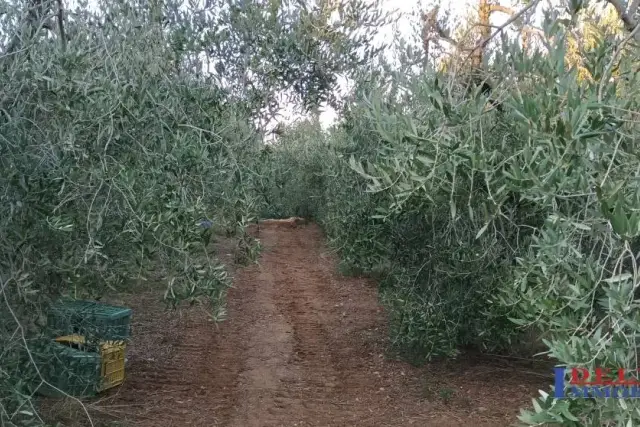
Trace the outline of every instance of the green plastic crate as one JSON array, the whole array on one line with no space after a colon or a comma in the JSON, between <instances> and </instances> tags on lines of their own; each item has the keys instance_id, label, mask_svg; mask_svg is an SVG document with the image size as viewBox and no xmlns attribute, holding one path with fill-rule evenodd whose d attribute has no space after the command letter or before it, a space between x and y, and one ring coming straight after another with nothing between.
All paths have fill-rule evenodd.
<instances>
[{"instance_id":1,"label":"green plastic crate","mask_svg":"<svg viewBox=\"0 0 640 427\"><path fill-rule=\"evenodd\" d=\"M48 317L48 325L54 336L77 334L85 336L88 341L115 340L127 340L130 336L130 327L132 310L128 308L110 305L93 301L77 300L60 301L51 307Z\"/></svg>"},{"instance_id":2,"label":"green plastic crate","mask_svg":"<svg viewBox=\"0 0 640 427\"><path fill-rule=\"evenodd\" d=\"M101 357L99 353L80 350L63 344L52 342L39 356L40 361L39 368L41 374L48 384L42 384L36 391L40 394L48 396L61 396L66 394L76 397L88 397L96 395L100 388L101 376Z\"/></svg>"}]
</instances>

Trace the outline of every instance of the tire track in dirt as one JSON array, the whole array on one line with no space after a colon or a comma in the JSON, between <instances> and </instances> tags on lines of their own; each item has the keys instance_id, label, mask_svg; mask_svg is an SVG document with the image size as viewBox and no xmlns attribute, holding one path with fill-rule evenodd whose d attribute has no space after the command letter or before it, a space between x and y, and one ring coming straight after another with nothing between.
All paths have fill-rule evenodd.
<instances>
[{"instance_id":1,"label":"tire track in dirt","mask_svg":"<svg viewBox=\"0 0 640 427\"><path fill-rule=\"evenodd\" d=\"M493 427L510 425L519 406L526 403L539 384L521 385L511 372L464 365L446 379L448 367L434 365L421 369L384 357L386 350L386 316L378 303L375 285L365 279L340 276L336 270L336 259L327 252L321 230L315 225L300 226L272 223L260 227L259 237L263 246L260 263L237 270L228 297L227 320L217 327L197 308L182 310L171 315L164 312L156 294L135 295L130 302L135 314L134 327L139 331L134 340L125 384L100 402L100 410L136 426L227 426L231 427L310 426L456 426ZM436 397L425 397L425 376L436 391L443 381L461 397L450 405ZM482 375L495 377L495 371L503 378L495 392L483 383ZM231 248L222 248L222 255L232 260ZM162 358L148 357L163 348ZM464 382L458 379L465 375L474 380Z\"/></svg>"},{"instance_id":2,"label":"tire track in dirt","mask_svg":"<svg viewBox=\"0 0 640 427\"><path fill-rule=\"evenodd\" d=\"M329 278L318 275L317 263L305 257L305 244L301 241L291 246L291 239L299 235L299 230L273 228L262 231L265 248L257 278L260 284L258 294L263 319L267 319L267 325L256 324L256 346L250 347L247 362L247 370L242 374L247 381L242 383L241 389L245 391L243 402L230 426L312 425L309 420L319 420L322 412L326 412L326 405L341 407L331 404L337 399L333 390L338 377L332 362L331 346L326 328L331 327L324 315L326 300L322 294ZM331 409L334 417L336 408Z\"/></svg>"}]
</instances>

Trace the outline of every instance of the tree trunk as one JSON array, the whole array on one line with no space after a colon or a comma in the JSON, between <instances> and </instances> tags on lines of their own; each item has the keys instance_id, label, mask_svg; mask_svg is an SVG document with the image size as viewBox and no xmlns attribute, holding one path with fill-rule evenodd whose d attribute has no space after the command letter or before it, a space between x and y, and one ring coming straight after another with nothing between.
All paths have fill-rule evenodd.
<instances>
[{"instance_id":1,"label":"tree trunk","mask_svg":"<svg viewBox=\"0 0 640 427\"><path fill-rule=\"evenodd\" d=\"M476 44L476 47L471 58L471 64L475 73L479 73L483 68L484 44L489 38L491 34L490 19L492 7L490 0L480 0L478 15L479 39Z\"/></svg>"}]
</instances>

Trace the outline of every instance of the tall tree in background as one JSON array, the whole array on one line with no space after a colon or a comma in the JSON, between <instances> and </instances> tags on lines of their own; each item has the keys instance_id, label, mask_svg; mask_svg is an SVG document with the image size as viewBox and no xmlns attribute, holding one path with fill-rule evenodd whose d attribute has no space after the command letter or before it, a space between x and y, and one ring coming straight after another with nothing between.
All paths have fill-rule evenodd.
<instances>
[{"instance_id":1,"label":"tall tree in background","mask_svg":"<svg viewBox=\"0 0 640 427\"><path fill-rule=\"evenodd\" d=\"M600 41L609 39L611 43L618 43L625 32L624 26L617 13L615 7L608 3L592 4L577 12L575 25L570 30L567 39L567 52L566 61L568 66L578 68L578 79L594 82L594 77L589 68L587 57L589 52L601 45Z\"/></svg>"},{"instance_id":2,"label":"tall tree in background","mask_svg":"<svg viewBox=\"0 0 640 427\"><path fill-rule=\"evenodd\" d=\"M494 88L486 68L488 46L496 32L501 31L506 27L513 24L522 30L522 35L531 32L531 27L526 23L530 11L537 2L536 0L518 11L498 4L493 0L479 0L476 8L453 33L449 29L446 20L438 20L439 7L422 14L422 34L425 57L428 58L430 45L434 42L445 41L452 49L452 54L445 58L441 58L440 68L449 70L467 77L472 85L481 87L484 93L488 93ZM502 13L511 16L501 29L491 24L491 18L496 13Z\"/></svg>"},{"instance_id":3,"label":"tall tree in background","mask_svg":"<svg viewBox=\"0 0 640 427\"><path fill-rule=\"evenodd\" d=\"M544 31L531 25L529 21L535 8L539 5L537 0L528 1L518 11L499 4L497 0L478 0L477 8L452 32L448 28L447 19L438 19L439 10L438 6L422 14L422 43L426 62L433 51L433 45L442 42L449 46L451 53L439 58L439 69L453 72L461 76L469 76L476 86L481 86L486 93L494 88L487 67L489 43L497 35L504 32L507 28L515 31L523 50L527 52L532 48L536 37L542 41L541 47L549 43L544 37ZM638 39L640 34L639 11L640 1L634 0L626 2L622 0L588 1L573 0L567 3L565 10L575 18L567 28L569 35L566 40L567 46L566 62L568 67L574 66L578 68L580 79L593 79L586 63L586 53L594 48L602 38L610 39L612 44L619 43L625 29L628 37ZM499 27L492 24L491 19L495 13L503 13L509 17L506 23Z\"/></svg>"},{"instance_id":4,"label":"tall tree in background","mask_svg":"<svg viewBox=\"0 0 640 427\"><path fill-rule=\"evenodd\" d=\"M640 23L640 1L636 0L604 0L608 3L615 9L618 16L625 28L635 40L640 42L640 32L637 27ZM574 4L579 5L582 3L575 0L571 3Z\"/></svg>"}]
</instances>

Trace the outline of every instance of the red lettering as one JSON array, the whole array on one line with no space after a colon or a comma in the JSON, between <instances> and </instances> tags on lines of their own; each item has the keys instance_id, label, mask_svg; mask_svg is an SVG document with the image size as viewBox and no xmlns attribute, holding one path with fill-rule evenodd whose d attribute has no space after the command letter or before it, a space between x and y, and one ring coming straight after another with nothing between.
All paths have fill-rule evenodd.
<instances>
[{"instance_id":1,"label":"red lettering","mask_svg":"<svg viewBox=\"0 0 640 427\"><path fill-rule=\"evenodd\" d=\"M612 381L610 377L611 373L611 369L607 368L601 368L599 367L595 369L595 380L591 382L591 385L598 385L602 386L607 385L611 385ZM622 378L624 381L624 370L622 370ZM618 372L619 376L620 379L620 372Z\"/></svg>"},{"instance_id":2,"label":"red lettering","mask_svg":"<svg viewBox=\"0 0 640 427\"><path fill-rule=\"evenodd\" d=\"M624 368L619 368L618 371L617 380L615 383L616 385L631 386L635 386L640 385L640 382L638 382L638 372L640 372L640 368L629 372L629 375L627 375L627 370Z\"/></svg>"},{"instance_id":3,"label":"red lettering","mask_svg":"<svg viewBox=\"0 0 640 427\"><path fill-rule=\"evenodd\" d=\"M633 370L628 370L624 368L617 368L614 373L611 368L605 368L599 367L595 368L595 375L591 377L590 372L585 368L579 368L575 367L571 369L571 377L570 384L576 386L608 386L612 385L617 386L623 386L627 387L632 386L640 386L640 368ZM588 380L592 377L592 381Z\"/></svg>"},{"instance_id":4,"label":"red lettering","mask_svg":"<svg viewBox=\"0 0 640 427\"><path fill-rule=\"evenodd\" d=\"M590 375L587 369L585 368L577 368L573 367L575 368L571 368L571 379L570 384L575 385L587 385L587 379L588 381ZM579 376L580 371L582 374L582 376Z\"/></svg>"}]
</instances>

